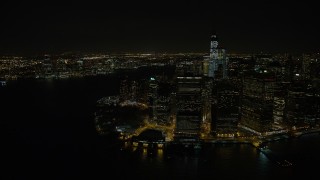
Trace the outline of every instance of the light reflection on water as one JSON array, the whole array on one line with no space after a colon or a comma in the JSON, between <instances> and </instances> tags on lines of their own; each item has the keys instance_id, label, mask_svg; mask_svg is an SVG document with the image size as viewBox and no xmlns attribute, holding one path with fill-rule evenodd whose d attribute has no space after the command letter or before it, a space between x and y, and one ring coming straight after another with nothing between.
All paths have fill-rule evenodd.
<instances>
[{"instance_id":1,"label":"light reflection on water","mask_svg":"<svg viewBox=\"0 0 320 180\"><path fill-rule=\"evenodd\" d=\"M142 157L141 155L142 159L142 160L146 160L148 157L148 152L146 148L143 148L142 153Z\"/></svg>"},{"instance_id":2,"label":"light reflection on water","mask_svg":"<svg viewBox=\"0 0 320 180\"><path fill-rule=\"evenodd\" d=\"M262 175L267 175L270 171L270 166L272 166L272 162L262 153L249 145L230 144L224 145L215 144L210 147L206 147L206 149L197 149L193 151L187 151L181 150L185 153L172 154L168 154L167 149L158 149L154 147L156 149L149 148L130 146L126 147L132 150L128 151L131 155L136 157L137 171L144 171L139 168L145 168L149 169L152 167L160 171L158 173L165 171L169 168L173 168L176 176L180 178L185 177L196 177L201 176L205 177L214 171L217 175L225 174L226 177L230 177L234 176L234 173L238 173L242 171L247 172L255 172L248 176L255 176L255 173Z\"/></svg>"},{"instance_id":3,"label":"light reflection on water","mask_svg":"<svg viewBox=\"0 0 320 180\"><path fill-rule=\"evenodd\" d=\"M261 152L257 150L255 151L256 153L258 158L258 162L257 165L261 175L266 176L269 171L270 171L269 169L273 162L270 161L266 155Z\"/></svg>"},{"instance_id":4,"label":"light reflection on water","mask_svg":"<svg viewBox=\"0 0 320 180\"><path fill-rule=\"evenodd\" d=\"M163 161L163 149L157 149L157 156L156 156L158 161L161 162Z\"/></svg>"}]
</instances>

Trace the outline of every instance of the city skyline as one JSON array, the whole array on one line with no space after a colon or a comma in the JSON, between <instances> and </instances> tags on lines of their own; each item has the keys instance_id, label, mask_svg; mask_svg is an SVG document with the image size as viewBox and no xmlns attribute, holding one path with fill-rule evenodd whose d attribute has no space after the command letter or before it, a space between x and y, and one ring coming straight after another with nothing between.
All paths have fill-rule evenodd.
<instances>
[{"instance_id":1,"label":"city skyline","mask_svg":"<svg viewBox=\"0 0 320 180\"><path fill-rule=\"evenodd\" d=\"M157 52L161 53L192 52L208 52L210 47L207 43L214 30L223 41L221 45L226 48L229 53L255 53L259 52L272 53L307 53L316 52L319 47L319 28L316 24L319 15L314 4L310 3L273 3L265 1L260 3L241 2L236 3L214 2L185 2L179 1L171 2L161 1L152 3L140 2L131 3L127 2L114 2L107 4L91 2L90 3L70 2L62 4L57 2L53 3L20 2L15 4L8 2L4 4L1 14L3 26L0 31L3 35L0 54L24 54L60 53L72 51L87 52Z\"/></svg>"},{"instance_id":2,"label":"city skyline","mask_svg":"<svg viewBox=\"0 0 320 180\"><path fill-rule=\"evenodd\" d=\"M320 111L320 92L319 53L289 54L274 54L261 53L253 54L239 53L229 54L229 46L223 35L213 33L205 43L209 48L203 53L88 53L84 51L73 53L37 52L37 56L0 55L0 90L2 107L1 132L4 133L5 175L6 179L18 179L39 176L59 179L66 177L77 178L87 176L91 179L112 177L116 174L118 178L146 178L175 179L188 178L195 179L212 177L216 178L267 179L314 176L314 164L320 161L319 153Z\"/></svg>"}]
</instances>

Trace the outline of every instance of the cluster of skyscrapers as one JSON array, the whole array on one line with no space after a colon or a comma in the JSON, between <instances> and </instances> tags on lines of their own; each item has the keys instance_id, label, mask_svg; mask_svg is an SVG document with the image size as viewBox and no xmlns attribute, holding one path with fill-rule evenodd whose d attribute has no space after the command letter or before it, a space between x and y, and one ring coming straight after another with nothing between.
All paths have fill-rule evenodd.
<instances>
[{"instance_id":1,"label":"cluster of skyscrapers","mask_svg":"<svg viewBox=\"0 0 320 180\"><path fill-rule=\"evenodd\" d=\"M320 127L320 74L318 70L320 66L320 53L299 56L262 54L248 55L227 55L225 49L221 47L216 35L211 35L210 54L198 56L185 55L181 56L168 55L162 56L170 62L164 66L143 66L144 70L154 68L161 71L150 76L137 78L124 75L120 81L119 102L127 101L132 102L138 102L148 108L149 116L149 122L148 127L155 126L168 132L172 129L170 136L176 141L191 142L203 139L220 138L236 138L273 135L301 131ZM147 56L149 60L154 58ZM166 72L171 68L170 73Z\"/></svg>"},{"instance_id":2,"label":"cluster of skyscrapers","mask_svg":"<svg viewBox=\"0 0 320 180\"><path fill-rule=\"evenodd\" d=\"M175 77L171 83L172 89L170 96L162 97L158 95L159 84L157 78L151 78L149 82L149 90L148 94L152 117L151 120L162 124L168 124L172 123L175 125L174 134L175 140L182 141L191 141L213 137L230 138L245 136L256 135L261 136L280 133L308 128L319 127L320 119L320 102L319 79L319 73L311 67L311 64L319 66L318 56L293 59L291 56L277 57L265 54L261 54L248 57L232 56L227 57L225 49L221 48L216 35L211 35L210 56L204 56L203 60L187 61L181 61L176 64Z\"/></svg>"}]
</instances>

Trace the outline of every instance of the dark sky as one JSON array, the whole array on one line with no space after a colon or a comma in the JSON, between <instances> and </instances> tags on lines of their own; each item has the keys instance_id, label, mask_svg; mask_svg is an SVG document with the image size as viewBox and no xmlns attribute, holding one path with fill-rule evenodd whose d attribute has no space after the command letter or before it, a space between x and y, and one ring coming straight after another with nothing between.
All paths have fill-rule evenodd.
<instances>
[{"instance_id":1,"label":"dark sky","mask_svg":"<svg viewBox=\"0 0 320 180\"><path fill-rule=\"evenodd\" d=\"M57 53L69 51L102 52L209 52L210 35L214 28L221 43L229 52L284 52L295 53L319 51L320 43L320 30L319 26L320 10L316 3L296 2L281 3L265 1L261 1L254 3L250 2L195 1L167 1L163 0L147 1L119 1L113 2L107 1L99 2L90 0L86 2L76 1L61 2L57 1L21 2L2 2L0 15L1 25L0 29L1 37L0 54L16 53L21 54L44 53Z\"/></svg>"}]
</instances>

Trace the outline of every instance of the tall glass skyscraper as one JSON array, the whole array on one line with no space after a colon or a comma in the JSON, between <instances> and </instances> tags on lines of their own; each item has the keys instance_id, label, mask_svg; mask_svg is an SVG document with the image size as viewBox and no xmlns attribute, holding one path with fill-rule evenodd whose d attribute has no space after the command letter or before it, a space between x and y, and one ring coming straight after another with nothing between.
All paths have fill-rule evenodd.
<instances>
[{"instance_id":1,"label":"tall glass skyscraper","mask_svg":"<svg viewBox=\"0 0 320 180\"><path fill-rule=\"evenodd\" d=\"M205 66L208 66L207 70L207 76L217 79L222 79L227 78L227 69L228 59L226 56L226 52L224 48L219 47L218 39L216 35L215 34L211 36L210 51L210 55L209 57L204 63Z\"/></svg>"}]
</instances>

